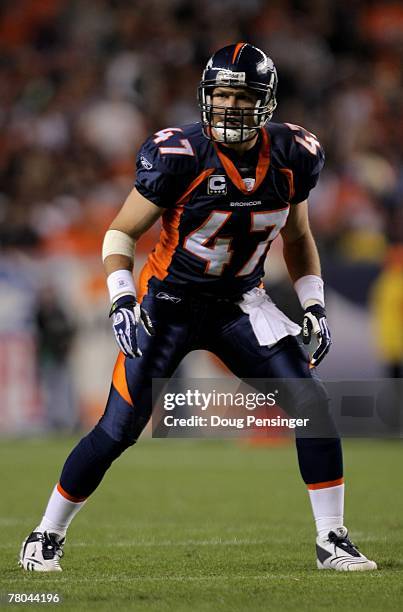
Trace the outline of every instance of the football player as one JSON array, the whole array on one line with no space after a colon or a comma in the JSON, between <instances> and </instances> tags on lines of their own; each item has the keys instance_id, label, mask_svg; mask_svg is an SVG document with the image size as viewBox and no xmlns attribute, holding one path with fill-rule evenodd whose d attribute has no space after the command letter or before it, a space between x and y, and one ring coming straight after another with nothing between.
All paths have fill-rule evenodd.
<instances>
[{"instance_id":1,"label":"football player","mask_svg":"<svg viewBox=\"0 0 403 612\"><path fill-rule=\"evenodd\" d=\"M307 485L317 531L317 568L350 571L377 569L376 563L366 558L350 540L343 519L344 486L341 443L328 408L328 397L314 370L328 352L331 342L327 323L319 257L309 226L307 196L316 183L324 162L324 153L316 136L296 125L270 122L276 103L277 74L274 64L264 52L245 42L220 48L207 62L198 91L202 122L159 130L145 142L138 154L136 184L104 237L103 257L111 303L112 326L120 350L105 411L95 428L78 443L65 462L59 481L52 492L42 520L21 546L20 563L25 570L59 571L67 527L100 482L113 461L139 438L152 413L152 378L169 378L187 353L200 348L214 352L239 378L288 379L294 414L319 416L326 427L326 436L295 436L301 476ZM276 308L261 286L265 260L272 241L282 233L285 262L304 311L303 338L307 345L315 335L318 348L309 356L296 338L301 329ZM160 238L140 274L140 294L136 295L132 272L136 240L161 217L162 223ZM295 381L309 382L301 394Z\"/></svg>"}]
</instances>

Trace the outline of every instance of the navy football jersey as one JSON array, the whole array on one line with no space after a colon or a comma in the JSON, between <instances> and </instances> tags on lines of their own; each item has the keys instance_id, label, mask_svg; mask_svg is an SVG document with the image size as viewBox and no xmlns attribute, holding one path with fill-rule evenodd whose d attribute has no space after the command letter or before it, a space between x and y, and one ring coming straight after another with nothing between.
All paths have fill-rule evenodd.
<instances>
[{"instance_id":1,"label":"navy football jersey","mask_svg":"<svg viewBox=\"0 0 403 612\"><path fill-rule=\"evenodd\" d=\"M203 135L200 123L161 130L148 139L139 151L137 162L136 188L145 197L156 205L164 208L159 242L149 256L139 283L144 287L152 277L193 290L219 296L237 296L259 285L264 274L264 262L271 243L286 223L290 207L304 201L317 181L324 162L324 153L316 137L302 128L292 124L278 124L269 122L261 131L256 145L242 156L225 146L208 140Z\"/></svg>"}]
</instances>

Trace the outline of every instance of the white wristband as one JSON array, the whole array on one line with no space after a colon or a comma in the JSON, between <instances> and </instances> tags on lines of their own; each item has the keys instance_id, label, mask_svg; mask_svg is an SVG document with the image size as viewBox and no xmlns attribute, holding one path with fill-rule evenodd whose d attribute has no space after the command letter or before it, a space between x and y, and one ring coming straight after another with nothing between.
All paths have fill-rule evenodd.
<instances>
[{"instance_id":1,"label":"white wristband","mask_svg":"<svg viewBox=\"0 0 403 612\"><path fill-rule=\"evenodd\" d=\"M301 304L304 309L311 304L318 303L324 307L325 303L324 296L324 284L322 278L316 275L307 275L300 278L293 284Z\"/></svg>"},{"instance_id":2,"label":"white wristband","mask_svg":"<svg viewBox=\"0 0 403 612\"><path fill-rule=\"evenodd\" d=\"M117 298L118 298L124 295L132 295L136 298L136 292L132 273L128 270L121 269L123 270L118 270L110 274L107 279L107 284L109 292L111 303L115 302Z\"/></svg>"}]
</instances>

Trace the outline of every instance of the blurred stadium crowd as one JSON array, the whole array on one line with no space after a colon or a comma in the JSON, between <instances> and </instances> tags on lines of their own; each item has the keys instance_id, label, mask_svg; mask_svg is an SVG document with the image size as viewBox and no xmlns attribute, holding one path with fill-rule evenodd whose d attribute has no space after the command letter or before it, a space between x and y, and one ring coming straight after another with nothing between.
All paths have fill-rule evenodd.
<instances>
[{"instance_id":1,"label":"blurred stadium crowd","mask_svg":"<svg viewBox=\"0 0 403 612\"><path fill-rule=\"evenodd\" d=\"M320 247L329 284L365 307L372 287L386 265L394 271L392 286L401 285L396 298L402 312L403 240L403 7L400 1L340 0L157 0L3 0L0 10L0 119L2 134L0 145L0 247L3 258L0 280L11 276L18 257L74 257L79 261L92 256L98 260L104 231L133 184L136 149L150 133L167 126L199 120L195 91L205 62L215 49L243 39L262 48L273 58L279 73L278 107L273 120L301 124L319 137L326 151L327 165L311 200L311 222ZM150 249L157 236L157 228L142 242L143 253ZM398 363L403 339L394 352Z\"/></svg>"},{"instance_id":2,"label":"blurred stadium crowd","mask_svg":"<svg viewBox=\"0 0 403 612\"><path fill-rule=\"evenodd\" d=\"M244 39L264 48L273 58L279 73L279 106L274 119L301 124L318 135L327 152L327 167L311 208L315 230L329 249L341 249L349 256L380 260L386 241L403 241L403 82L403 6L398 2L307 0L269 2L233 0L91 0L23 0L19 2L4 1L0 10L0 62L2 142L0 146L1 192L1 243L47 242L57 232L85 226L88 218L96 222L103 206L118 206L133 182L135 150L150 131L199 119L195 91L205 60L218 46Z\"/></svg>"}]
</instances>

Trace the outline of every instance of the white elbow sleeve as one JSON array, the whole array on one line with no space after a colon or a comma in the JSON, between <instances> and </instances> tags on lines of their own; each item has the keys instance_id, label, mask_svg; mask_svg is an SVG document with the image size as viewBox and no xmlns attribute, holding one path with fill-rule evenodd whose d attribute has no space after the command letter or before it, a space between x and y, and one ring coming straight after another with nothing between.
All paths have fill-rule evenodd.
<instances>
[{"instance_id":1,"label":"white elbow sleeve","mask_svg":"<svg viewBox=\"0 0 403 612\"><path fill-rule=\"evenodd\" d=\"M133 262L135 243L134 239L124 232L117 230L108 230L105 235L102 250L102 260L104 261L110 255L117 254L126 256Z\"/></svg>"}]
</instances>

